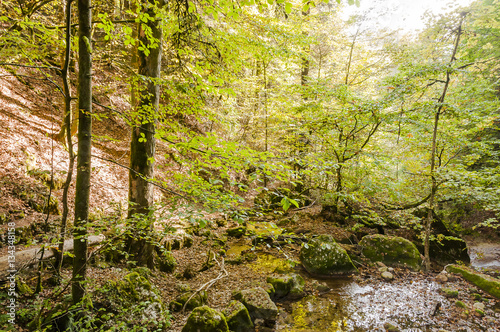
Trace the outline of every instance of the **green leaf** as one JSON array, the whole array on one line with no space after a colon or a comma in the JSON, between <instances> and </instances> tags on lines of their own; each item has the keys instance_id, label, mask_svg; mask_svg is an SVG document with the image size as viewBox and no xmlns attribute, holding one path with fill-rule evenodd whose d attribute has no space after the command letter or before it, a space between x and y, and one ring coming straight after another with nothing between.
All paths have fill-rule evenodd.
<instances>
[{"instance_id":1,"label":"green leaf","mask_svg":"<svg viewBox=\"0 0 500 332\"><path fill-rule=\"evenodd\" d=\"M288 14L290 14L292 10L292 4L288 2L286 3L285 4L285 12Z\"/></svg>"}]
</instances>

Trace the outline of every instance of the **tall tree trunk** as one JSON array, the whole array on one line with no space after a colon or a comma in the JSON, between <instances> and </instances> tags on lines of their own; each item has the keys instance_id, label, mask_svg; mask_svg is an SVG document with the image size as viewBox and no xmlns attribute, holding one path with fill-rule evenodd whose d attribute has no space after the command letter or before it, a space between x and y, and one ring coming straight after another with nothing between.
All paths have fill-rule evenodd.
<instances>
[{"instance_id":1,"label":"tall tree trunk","mask_svg":"<svg viewBox=\"0 0 500 332\"><path fill-rule=\"evenodd\" d=\"M78 79L79 83L78 89L79 101L78 146L75 204L74 231L74 258L72 291L73 303L79 303L83 298L85 291L85 286L84 282L86 274L87 252L87 227L89 211L90 180L91 170L91 149L92 121L91 117L92 111L92 84L91 29L91 0L78 0L79 40L79 75Z\"/></svg>"},{"instance_id":2,"label":"tall tree trunk","mask_svg":"<svg viewBox=\"0 0 500 332\"><path fill-rule=\"evenodd\" d=\"M429 201L429 208L425 226L424 254L425 260L425 270L430 272L430 245L431 227L433 219L433 212L435 200L435 194L437 190L437 181L435 175L436 166L435 165L437 141L437 132L438 134L440 116L442 113L445 99L451 78L450 68L448 68L446 72L446 78L442 93L438 101L438 106L435 114L434 121L430 166L431 186L431 191ZM455 57L457 52L461 35L463 21L465 17L465 14L463 14L458 27L453 51L449 63L452 64L456 59Z\"/></svg>"},{"instance_id":3,"label":"tall tree trunk","mask_svg":"<svg viewBox=\"0 0 500 332\"><path fill-rule=\"evenodd\" d=\"M68 72L71 52L71 5L74 0L67 0L66 7L66 40L65 59L64 66L62 70L62 74L65 98L65 105L64 122L69 159L68 173L67 174L63 192L62 205L63 203L63 214L61 220L60 231L59 248L58 248L56 272L58 277L60 277L64 251L64 239L67 227L68 211L68 192L72 179L75 157L73 147L71 127L71 92L69 84Z\"/></svg>"},{"instance_id":4,"label":"tall tree trunk","mask_svg":"<svg viewBox=\"0 0 500 332\"><path fill-rule=\"evenodd\" d=\"M156 116L159 106L160 90L159 82L161 65L162 47L162 32L154 11L155 0L148 0L145 5L146 11L152 19L145 24L151 29L153 37L156 41L156 47L149 47L148 52L138 51L137 55L138 69L138 75L145 77L146 87L138 86L136 111L138 115L136 125L132 127L129 184L129 206L128 215L129 219L135 217L138 222L138 233L143 235L136 239L130 239L130 252L139 265L153 266L153 245L148 241L147 236L152 229L153 221L152 214L154 187L148 180L152 179L154 175L155 137ZM139 44L150 45L151 41L147 37L142 24L138 24L138 32Z\"/></svg>"}]
</instances>

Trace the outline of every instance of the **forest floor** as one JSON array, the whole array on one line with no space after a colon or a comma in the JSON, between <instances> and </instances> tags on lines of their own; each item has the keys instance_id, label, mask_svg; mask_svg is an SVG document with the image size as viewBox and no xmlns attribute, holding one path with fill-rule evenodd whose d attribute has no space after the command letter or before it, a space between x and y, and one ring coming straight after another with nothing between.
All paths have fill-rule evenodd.
<instances>
[{"instance_id":1,"label":"forest floor","mask_svg":"<svg viewBox=\"0 0 500 332\"><path fill-rule=\"evenodd\" d=\"M24 240L17 247L17 251L54 240L60 216L56 214L48 216L38 207L44 204L49 191L44 183L51 171L60 183L64 180L68 165L67 152L61 142L51 139L58 133L62 119L62 96L52 98L59 93L55 87L30 78L19 76L26 84L22 84L10 73L0 68L0 183L0 233L2 237L0 256L6 255L6 231L8 222L14 222ZM350 325L338 331L384 331L383 324L390 322L418 331L436 331L441 328L451 331L500 331L500 302L457 277L452 279L443 286L460 290L459 298L446 298L438 290L442 286L435 281L438 270L428 274L416 273L396 268L393 281L384 281L375 267L362 262L359 275L335 281L324 280L331 288L330 292L319 294L313 286L315 280L300 268L300 263L290 267L290 271L303 275L306 280L306 293L327 298L343 310L343 319ZM286 262L298 262L299 244L288 244L278 248L264 244L252 246L249 238L241 239L230 238L226 245L226 257L218 256L218 263L199 273L213 249L211 241L202 235L194 237L194 246L172 251L178 265L174 273L155 272L152 281L161 291L164 302L168 303L179 295L179 284L188 284L195 290L222 274L225 276L208 289L208 305L220 310L230 302L232 291L266 285L268 275L278 275ZM126 165L128 157L128 129L123 120L108 111L103 111L104 120L95 122L94 131L96 138L92 153L96 156L93 160L91 210L94 218L119 213L126 208L128 171L107 159ZM285 220L255 220L257 226L260 221L275 221L299 235L329 234L338 239L348 239L352 234L336 224L321 221L317 206L303 211L290 213ZM95 281L94 288L109 280L118 280L128 272L125 265L97 264L90 266L89 277ZM290 301L278 302L280 316L275 331L315 331L314 327L295 328ZM124 97L127 86L116 79L115 94L108 96L96 94L99 104L124 110L128 105ZM479 294L487 309L484 317L476 316L471 309L475 294ZM50 283L50 270L43 273L44 287L38 298L50 298L54 290ZM188 317L187 313L173 313L171 331L180 331ZM230 264L232 252L239 255L238 248L254 254L240 264ZM19 274L30 287L34 287L37 277L36 271L27 269ZM19 299L19 309L34 310L35 296L26 296ZM213 235L222 236L228 227L235 226L230 224L212 228ZM405 292L413 296L405 305L397 301ZM51 190L51 195L61 200L62 189ZM442 304L440 310L435 316L430 315L438 301ZM51 232L43 232L40 226L47 222L51 225ZM188 279L183 276L186 270L195 271L194 276ZM463 301L468 309L459 308L454 303L458 300ZM34 72L17 70L18 75L30 75ZM64 269L63 274L67 280L70 275L70 269ZM70 197L74 195L74 180L70 190ZM410 323L402 323L406 316ZM23 327L19 325L17 331L22 331ZM70 199L69 208L74 205ZM0 314L5 313L3 305Z\"/></svg>"}]
</instances>

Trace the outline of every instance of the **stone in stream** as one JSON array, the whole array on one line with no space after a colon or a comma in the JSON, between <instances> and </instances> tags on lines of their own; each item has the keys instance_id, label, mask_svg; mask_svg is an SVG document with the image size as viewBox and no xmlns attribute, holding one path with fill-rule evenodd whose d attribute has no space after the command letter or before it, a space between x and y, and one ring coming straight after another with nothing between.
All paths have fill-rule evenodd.
<instances>
[{"instance_id":1,"label":"stone in stream","mask_svg":"<svg viewBox=\"0 0 500 332\"><path fill-rule=\"evenodd\" d=\"M394 278L393 274L391 272L385 271L381 273L381 277L385 280L390 281L388 280L393 280Z\"/></svg>"},{"instance_id":2,"label":"stone in stream","mask_svg":"<svg viewBox=\"0 0 500 332\"><path fill-rule=\"evenodd\" d=\"M221 313L207 306L202 306L193 310L189 316L185 325L182 330L182 332L229 332L228 324L227 324L225 316Z\"/></svg>"},{"instance_id":3,"label":"stone in stream","mask_svg":"<svg viewBox=\"0 0 500 332\"><path fill-rule=\"evenodd\" d=\"M321 275L328 276L354 273L358 272L346 251L337 243L335 241L332 236L326 235L321 235L311 240L301 249L300 256L300 260L305 269L310 273L314 275Z\"/></svg>"},{"instance_id":4,"label":"stone in stream","mask_svg":"<svg viewBox=\"0 0 500 332\"><path fill-rule=\"evenodd\" d=\"M277 298L282 298L287 296L295 299L305 296L304 290L305 280L299 275L295 274L292 274L279 277L268 277L267 282L273 286L274 290L274 296Z\"/></svg>"},{"instance_id":5,"label":"stone in stream","mask_svg":"<svg viewBox=\"0 0 500 332\"><path fill-rule=\"evenodd\" d=\"M362 251L363 255L372 261L381 261L388 266L407 267L413 270L420 270L422 262L419 251L413 243L401 237L388 236L377 234L364 236L359 245L363 248Z\"/></svg>"},{"instance_id":6,"label":"stone in stream","mask_svg":"<svg viewBox=\"0 0 500 332\"><path fill-rule=\"evenodd\" d=\"M235 293L233 295L234 298L244 304L248 311L255 325L260 325L257 323L262 322L266 326L274 326L277 318L278 313L278 309L274 302L271 299L268 293L261 287L257 287L257 288L242 290Z\"/></svg>"},{"instance_id":7,"label":"stone in stream","mask_svg":"<svg viewBox=\"0 0 500 332\"><path fill-rule=\"evenodd\" d=\"M234 332L247 332L254 331L254 326L251 319L248 311L246 307L240 301L233 300L229 304L223 311L226 318L229 329Z\"/></svg>"}]
</instances>

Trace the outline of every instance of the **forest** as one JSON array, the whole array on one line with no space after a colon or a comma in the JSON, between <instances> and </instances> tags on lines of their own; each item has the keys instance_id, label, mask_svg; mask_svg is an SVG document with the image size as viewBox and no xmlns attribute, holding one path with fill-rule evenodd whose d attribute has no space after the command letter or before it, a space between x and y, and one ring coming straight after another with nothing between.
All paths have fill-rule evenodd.
<instances>
[{"instance_id":1,"label":"forest","mask_svg":"<svg viewBox=\"0 0 500 332\"><path fill-rule=\"evenodd\" d=\"M420 30L406 29L381 19L391 9L388 1L348 0L0 0L0 297L0 331L168 331L197 332L284 331L500 331L500 0L474 0L463 6L452 2L445 11L424 13Z\"/></svg>"}]
</instances>

